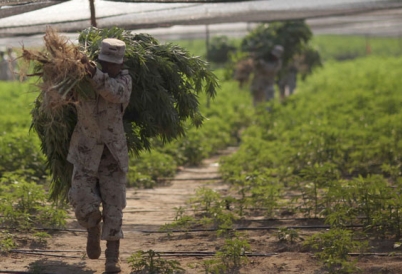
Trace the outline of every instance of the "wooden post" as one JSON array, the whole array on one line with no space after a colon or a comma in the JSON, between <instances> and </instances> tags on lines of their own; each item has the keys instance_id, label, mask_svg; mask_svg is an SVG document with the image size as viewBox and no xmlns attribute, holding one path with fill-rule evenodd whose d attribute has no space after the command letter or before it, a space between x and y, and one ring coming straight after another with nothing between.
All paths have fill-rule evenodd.
<instances>
[{"instance_id":1,"label":"wooden post","mask_svg":"<svg viewBox=\"0 0 402 274\"><path fill-rule=\"evenodd\" d=\"M366 34L366 55L370 55L371 53L371 47L370 43L369 34Z\"/></svg>"},{"instance_id":2,"label":"wooden post","mask_svg":"<svg viewBox=\"0 0 402 274\"><path fill-rule=\"evenodd\" d=\"M91 23L91 26L96 27L97 27L96 21L95 8L94 1L96 0L89 0L90 6Z\"/></svg>"},{"instance_id":3,"label":"wooden post","mask_svg":"<svg viewBox=\"0 0 402 274\"><path fill-rule=\"evenodd\" d=\"M206 52L208 63L209 61L208 59L209 55L209 50L210 46L209 45L209 25L206 25ZM210 96L207 95L207 108L211 107L210 106Z\"/></svg>"}]
</instances>

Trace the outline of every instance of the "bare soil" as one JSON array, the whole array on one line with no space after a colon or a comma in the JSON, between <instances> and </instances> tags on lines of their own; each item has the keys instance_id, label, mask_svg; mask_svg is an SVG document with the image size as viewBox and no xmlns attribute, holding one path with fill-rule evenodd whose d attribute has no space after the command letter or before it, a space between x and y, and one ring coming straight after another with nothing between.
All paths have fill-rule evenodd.
<instances>
[{"instance_id":1,"label":"bare soil","mask_svg":"<svg viewBox=\"0 0 402 274\"><path fill-rule=\"evenodd\" d=\"M140 250L152 250L156 252L216 252L223 243L223 239L216 236L216 232L203 231L186 233L182 232L173 233L169 236L165 233L156 233L162 225L172 222L176 216L177 208L182 207L188 209L188 215L192 212L187 202L199 187L206 186L224 194L228 192L229 187L218 179L218 162L221 155L231 153L234 149L229 149L220 154L204 161L200 167L186 167L181 169L173 180L165 186L159 186L153 189L128 189L127 196L127 207L124 213L123 229L126 237L121 241L121 256L122 274L131 273L131 269L127 261L128 256ZM20 241L18 249L5 255L0 255L0 273L21 273L80 274L104 273L104 254L97 260L90 260L85 255L86 231L77 224L71 211L68 222L68 231L59 231L51 232L52 237L45 242L33 241L23 234L19 235ZM257 216L250 220L237 223L236 227L267 227L263 230L243 230L251 246L251 253L265 256L248 256L249 262L240 269L231 271L231 273L267 274L285 273L312 274L327 273L311 253L302 249L300 243L283 243L278 240L276 230L268 228L273 227L295 225L299 226L312 225L323 225L318 221L314 222L310 221L296 220L291 221L269 220ZM358 266L362 269L361 273L374 274L393 274L402 273L402 257L370 255L358 258ZM177 260L188 274L205 272L202 262L211 256L180 256L176 255L163 258ZM382 240L375 243L376 248L371 252L394 252L392 240ZM305 237L318 231L313 229L299 231L300 237ZM102 242L102 248L105 249L105 242Z\"/></svg>"}]
</instances>

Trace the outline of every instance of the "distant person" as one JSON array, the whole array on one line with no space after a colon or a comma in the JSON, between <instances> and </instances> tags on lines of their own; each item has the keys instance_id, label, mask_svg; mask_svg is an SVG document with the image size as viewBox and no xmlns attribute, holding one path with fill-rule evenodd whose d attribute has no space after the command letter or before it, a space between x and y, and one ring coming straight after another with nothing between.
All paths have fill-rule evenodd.
<instances>
[{"instance_id":1,"label":"distant person","mask_svg":"<svg viewBox=\"0 0 402 274\"><path fill-rule=\"evenodd\" d=\"M5 51L0 49L0 81L7 81L8 79L8 71L9 67L8 66L8 62L4 59Z\"/></svg>"},{"instance_id":2,"label":"distant person","mask_svg":"<svg viewBox=\"0 0 402 274\"><path fill-rule=\"evenodd\" d=\"M272 100L274 97L275 90L274 88L276 75L282 67L282 63L281 58L284 50L282 46L276 45L266 58L260 58L254 61L254 77L251 86L251 91L253 98L253 106Z\"/></svg>"},{"instance_id":3,"label":"distant person","mask_svg":"<svg viewBox=\"0 0 402 274\"><path fill-rule=\"evenodd\" d=\"M15 75L18 73L16 73L17 67L17 55L10 46L9 48L8 46L6 54L5 53L4 58L7 62L8 66L7 74L8 76L8 80L11 81L16 79Z\"/></svg>"}]
</instances>

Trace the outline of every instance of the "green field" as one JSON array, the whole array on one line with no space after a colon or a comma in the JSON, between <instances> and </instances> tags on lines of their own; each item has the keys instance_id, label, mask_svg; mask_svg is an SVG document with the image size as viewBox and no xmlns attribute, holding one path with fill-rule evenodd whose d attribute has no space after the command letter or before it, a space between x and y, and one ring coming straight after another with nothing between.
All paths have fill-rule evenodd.
<instances>
[{"instance_id":1,"label":"green field","mask_svg":"<svg viewBox=\"0 0 402 274\"><path fill-rule=\"evenodd\" d=\"M240 89L234 80L224 80L224 70L214 71L220 80L220 87L215 100L199 97L200 107L206 119L203 126L197 129L189 124L187 135L182 139L163 145L160 140L154 140L154 149L150 152L142 152L139 156L131 155L128 185L136 187L152 187L158 185L158 178L173 176L179 165L197 165L204 159L229 146L239 146L236 153L221 158L220 170L225 182L232 186L231 191L224 197L205 189L200 190L195 198L196 204L208 203L208 209L200 219L191 219L192 224L199 226L214 223L219 235L227 237L225 233L239 219L249 216L280 217L283 210L294 216L319 219L332 228L326 233L319 233L306 240L306 245L317 254L317 258L334 273L357 273L353 263L347 257L348 252L353 252L374 239L393 239L397 244L402 234L402 196L400 192L402 185L402 87L401 83L402 67L402 46L400 38L369 38L371 53L367 56L366 37L317 36L312 42L320 51L325 62L323 67L317 70L305 81L299 81L296 93L281 103L278 99L253 109L249 88ZM63 226L63 213L53 209L49 211L33 203L26 206L21 214L18 206L14 208L5 205L17 205L26 200L26 190L39 186L28 200L44 205L48 181L44 158L40 150L40 144L34 132L30 132L30 111L36 94L31 83L12 83L0 82L0 201L8 201L0 206L0 214L6 216L0 224L29 227L38 226L40 222L25 222L35 214L42 211L43 216L52 216L46 226ZM205 56L205 43L201 41L177 41L195 55ZM178 218L171 227L179 228L188 226L184 219ZM2 238L0 233L0 246L4 250L6 238ZM286 235L296 235L295 231L283 230ZM350 225L358 225L359 229L349 230Z\"/></svg>"}]
</instances>

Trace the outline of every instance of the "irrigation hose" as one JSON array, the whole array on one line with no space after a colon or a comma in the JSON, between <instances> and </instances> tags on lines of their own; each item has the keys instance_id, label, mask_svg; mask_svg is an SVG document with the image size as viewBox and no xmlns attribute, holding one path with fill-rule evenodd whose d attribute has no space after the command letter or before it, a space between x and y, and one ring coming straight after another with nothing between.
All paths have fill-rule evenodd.
<instances>
[{"instance_id":1,"label":"irrigation hose","mask_svg":"<svg viewBox=\"0 0 402 274\"><path fill-rule=\"evenodd\" d=\"M226 229L224 230L243 231L254 231L269 230L292 229L308 230L311 229L329 229L332 227L329 225L315 225L313 226L296 226L274 227L242 227ZM212 228L210 229L192 229L184 230L186 229L170 230L124 230L126 232L138 232L147 234L158 233L184 233L207 232L211 232L223 230L216 228ZM83 229L68 229L46 228L35 228L34 230L54 231L65 232L88 232ZM364 227L364 225L348 225L344 228L360 228ZM0 227L0 229L12 230L17 228L5 227Z\"/></svg>"}]
</instances>

